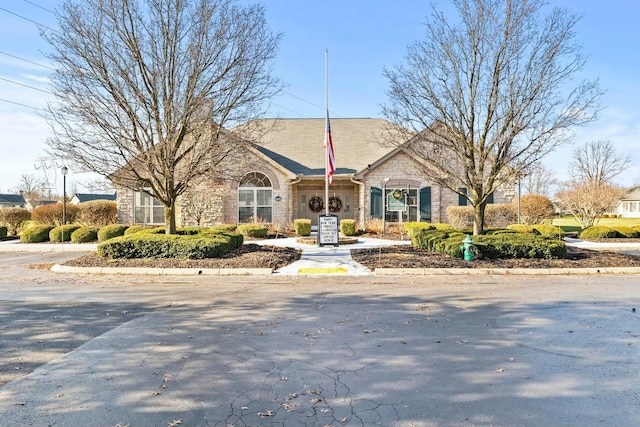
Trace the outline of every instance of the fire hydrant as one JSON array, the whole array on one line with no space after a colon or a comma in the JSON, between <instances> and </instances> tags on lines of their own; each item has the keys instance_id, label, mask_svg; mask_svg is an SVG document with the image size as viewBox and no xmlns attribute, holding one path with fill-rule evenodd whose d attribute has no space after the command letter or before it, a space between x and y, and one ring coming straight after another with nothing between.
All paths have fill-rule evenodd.
<instances>
[{"instance_id":1,"label":"fire hydrant","mask_svg":"<svg viewBox=\"0 0 640 427\"><path fill-rule=\"evenodd\" d=\"M470 236L466 235L465 239L462 241L463 245L459 247L465 261L473 261L476 253L477 249L473 244L473 242Z\"/></svg>"}]
</instances>

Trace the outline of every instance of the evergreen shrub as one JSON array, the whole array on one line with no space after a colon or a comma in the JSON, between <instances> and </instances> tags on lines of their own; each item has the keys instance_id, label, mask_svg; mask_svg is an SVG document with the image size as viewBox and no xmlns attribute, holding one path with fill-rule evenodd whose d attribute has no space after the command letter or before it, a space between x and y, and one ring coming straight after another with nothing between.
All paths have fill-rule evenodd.
<instances>
[{"instance_id":1,"label":"evergreen shrub","mask_svg":"<svg viewBox=\"0 0 640 427\"><path fill-rule=\"evenodd\" d=\"M184 235L174 235L143 233L135 233L114 238L98 244L98 255L111 258L165 258L198 259L219 257L243 245L243 235L225 232L215 233L205 231L198 234Z\"/></svg>"},{"instance_id":2,"label":"evergreen shrub","mask_svg":"<svg viewBox=\"0 0 640 427\"><path fill-rule=\"evenodd\" d=\"M237 228L238 233L239 233L246 237L257 238L263 238L267 236L269 230L266 225L258 224L240 224Z\"/></svg>"},{"instance_id":3,"label":"evergreen shrub","mask_svg":"<svg viewBox=\"0 0 640 427\"><path fill-rule=\"evenodd\" d=\"M356 233L356 221L353 219L344 219L340 221L340 232L345 236L354 236Z\"/></svg>"},{"instance_id":4,"label":"evergreen shrub","mask_svg":"<svg viewBox=\"0 0 640 427\"><path fill-rule=\"evenodd\" d=\"M99 229L97 236L99 242L100 242L116 237L124 235L130 227L128 225L120 224L110 224L112 225L107 225Z\"/></svg>"},{"instance_id":5,"label":"evergreen shrub","mask_svg":"<svg viewBox=\"0 0 640 427\"><path fill-rule=\"evenodd\" d=\"M613 238L617 237L617 232L610 227L606 226L592 226L582 230L579 234L580 239L592 239Z\"/></svg>"},{"instance_id":6,"label":"evergreen shrub","mask_svg":"<svg viewBox=\"0 0 640 427\"><path fill-rule=\"evenodd\" d=\"M71 243L84 243L96 241L98 238L98 231L101 229L97 226L84 226L77 229L71 233Z\"/></svg>"},{"instance_id":7,"label":"evergreen shrub","mask_svg":"<svg viewBox=\"0 0 640 427\"><path fill-rule=\"evenodd\" d=\"M35 225L23 231L20 236L21 243L37 243L49 241L49 232L55 227L48 225Z\"/></svg>"},{"instance_id":8,"label":"evergreen shrub","mask_svg":"<svg viewBox=\"0 0 640 427\"><path fill-rule=\"evenodd\" d=\"M65 242L71 240L71 234L76 230L80 228L80 225L74 224L66 224L68 225L63 225L55 227L49 232L49 241L54 242Z\"/></svg>"},{"instance_id":9,"label":"evergreen shrub","mask_svg":"<svg viewBox=\"0 0 640 427\"><path fill-rule=\"evenodd\" d=\"M294 221L294 227L295 233L299 236L310 236L311 232L311 220L309 219L297 219L295 220Z\"/></svg>"}]
</instances>

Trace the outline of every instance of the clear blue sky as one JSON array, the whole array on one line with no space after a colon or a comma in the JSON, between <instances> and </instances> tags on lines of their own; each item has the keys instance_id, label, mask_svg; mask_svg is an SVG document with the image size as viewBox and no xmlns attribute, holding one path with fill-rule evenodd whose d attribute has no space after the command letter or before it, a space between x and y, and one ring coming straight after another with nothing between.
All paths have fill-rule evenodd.
<instances>
[{"instance_id":1,"label":"clear blue sky","mask_svg":"<svg viewBox=\"0 0 640 427\"><path fill-rule=\"evenodd\" d=\"M283 117L322 117L324 107L324 51L329 50L329 104L332 117L380 117L380 105L385 102L388 83L382 75L383 66L390 68L402 62L408 45L424 37L423 25L430 10L429 1L405 0L327 0L321 1L263 0L267 11L267 19L272 30L284 34L273 72L288 84L285 94L273 100L272 115ZM46 123L36 112L46 103L50 70L42 52L47 49L34 22L53 27L56 21L52 11L60 4L61 0L0 0L0 193L15 187L22 174L43 174L44 170L33 167L45 154L45 141L50 133ZM640 28L640 0L549 0L551 6L563 6L584 16L576 29L576 36L590 58L581 78L598 79L606 94L602 100L604 108L598 121L576 131L575 144L597 139L610 139L618 152L631 154L635 164L618 183L629 186L640 181ZM556 171L557 179L567 178L563 163L570 158L573 147L569 146L552 154L544 164ZM70 161L69 184L83 191L82 183L89 177L74 172ZM53 165L48 171L50 179L57 178L57 191L61 193L60 165ZM450 2L441 0L436 2L441 10L451 10ZM244 4L256 1L240 0Z\"/></svg>"}]
</instances>

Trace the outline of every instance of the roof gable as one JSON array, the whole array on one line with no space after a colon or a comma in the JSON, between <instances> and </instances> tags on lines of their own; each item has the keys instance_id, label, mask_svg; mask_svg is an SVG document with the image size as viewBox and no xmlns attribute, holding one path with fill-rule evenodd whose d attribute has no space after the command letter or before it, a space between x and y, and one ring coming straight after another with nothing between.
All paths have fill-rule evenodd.
<instances>
[{"instance_id":1,"label":"roof gable","mask_svg":"<svg viewBox=\"0 0 640 427\"><path fill-rule=\"evenodd\" d=\"M263 119L258 121L262 129L267 129L261 137L253 141L259 151L295 174L304 175L323 175L325 167L325 151L324 147L325 121L324 117L314 119ZM335 174L354 174L372 164L391 151L393 148L383 143L394 138L399 142L400 133L393 133L391 124L387 120L370 118L348 119L331 119L331 132L337 168Z\"/></svg>"}]
</instances>

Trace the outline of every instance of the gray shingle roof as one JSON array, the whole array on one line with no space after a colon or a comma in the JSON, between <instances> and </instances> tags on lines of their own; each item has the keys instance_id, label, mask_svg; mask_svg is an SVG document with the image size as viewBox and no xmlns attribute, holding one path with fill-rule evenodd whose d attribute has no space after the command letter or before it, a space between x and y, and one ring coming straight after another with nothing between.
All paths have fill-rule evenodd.
<instances>
[{"instance_id":1,"label":"gray shingle roof","mask_svg":"<svg viewBox=\"0 0 640 427\"><path fill-rule=\"evenodd\" d=\"M261 152L295 174L312 175L324 175L325 159L324 145L325 118L316 119L265 119L259 120L262 129L269 129L257 140L253 141ZM337 169L336 174L353 174L364 169L391 151L393 147L382 143L392 135L396 141L401 142L399 134L392 132L390 123L383 119L371 118L343 119L335 118L331 120L331 131Z\"/></svg>"},{"instance_id":2,"label":"gray shingle roof","mask_svg":"<svg viewBox=\"0 0 640 427\"><path fill-rule=\"evenodd\" d=\"M102 200L115 201L116 199L116 194L98 194L80 193L76 193L75 195L81 203L84 202L98 200Z\"/></svg>"},{"instance_id":3,"label":"gray shingle roof","mask_svg":"<svg viewBox=\"0 0 640 427\"><path fill-rule=\"evenodd\" d=\"M26 203L25 202L25 198L21 195L9 194L0 194L0 203L22 204Z\"/></svg>"}]
</instances>

